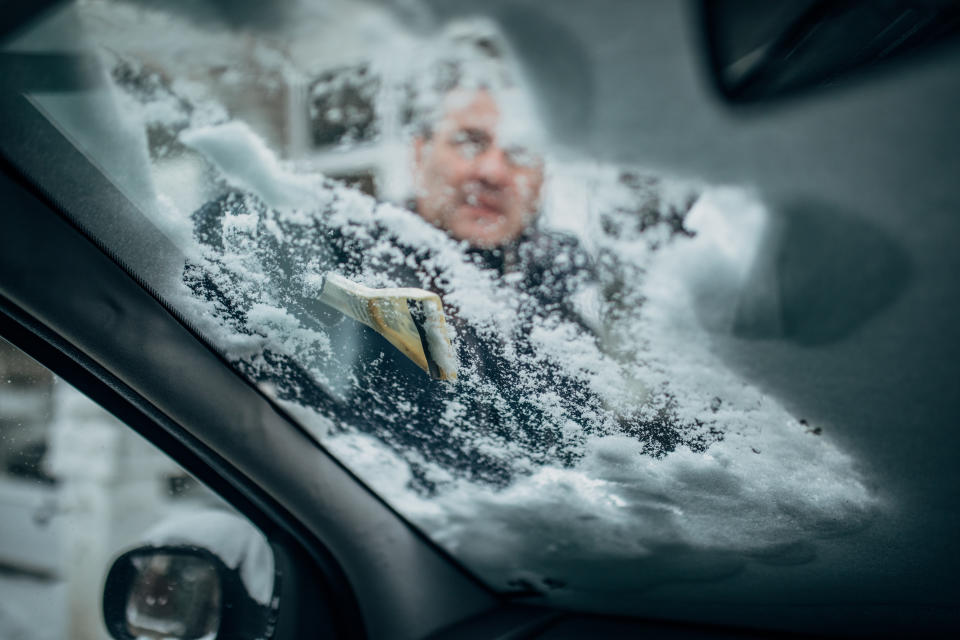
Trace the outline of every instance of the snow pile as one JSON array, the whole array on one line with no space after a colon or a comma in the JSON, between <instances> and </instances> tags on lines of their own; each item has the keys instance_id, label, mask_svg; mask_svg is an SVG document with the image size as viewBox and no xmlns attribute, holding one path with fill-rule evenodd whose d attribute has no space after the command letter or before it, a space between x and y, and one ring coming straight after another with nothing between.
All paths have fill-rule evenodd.
<instances>
[{"instance_id":1,"label":"snow pile","mask_svg":"<svg viewBox=\"0 0 960 640\"><path fill-rule=\"evenodd\" d=\"M434 427L416 420L417 403L383 405L393 413L379 416L388 423L440 435L476 456L508 465L507 482L489 482L431 455L445 445L433 441L428 449L406 448L387 435L336 424L306 396L280 396L324 444L401 511L493 583L503 585L518 579L514 566L524 566L521 579L578 584L582 569L599 560L659 559L679 548L777 560L781 552L795 554L794 543L862 527L876 505L850 459L825 437L786 413L776 402L733 376L711 353L699 313L704 291L733 289L745 276L750 254L763 234L766 213L748 194L728 188L706 192L675 229L638 230L615 237L593 237L593 245L642 266L630 292L623 293L614 329L619 358L611 357L578 327L545 313L528 331L532 352L511 351L528 298L467 259L460 246L413 215L340 186L288 173L261 149L239 164L221 150L243 145L247 130L230 125L183 136L207 150L212 160L223 157L225 178L269 198L287 184L313 190L313 203L323 207L323 216L300 209L269 210L255 196L223 221L224 237L237 239L218 268L240 275L227 285L255 298L245 317L258 336L239 350L236 332L219 330L210 337L235 359L262 363L264 349L287 353L308 369L320 386L333 384L332 375L351 375L346 366L328 368L336 346L324 331L306 327L274 291L254 241L258 233L297 244L296 229L314 232L318 223L349 232L372 243L350 275L365 284L387 286L391 265L410 264L443 275L450 282L445 301L454 316L476 328L481 338L503 342L505 361L516 374L513 383L547 422L531 428L553 434L546 450L536 450L537 435L518 431L511 437L489 431L463 400L478 395L497 405L510 400L469 364ZM554 385L558 379L581 383L599 403L569 406L568 387ZM420 248L424 259L403 251L402 246ZM621 576L644 584L648 574ZM361 397L362 402L380 401L375 393ZM718 315L731 315L720 304Z\"/></svg>"},{"instance_id":2,"label":"snow pile","mask_svg":"<svg viewBox=\"0 0 960 640\"><path fill-rule=\"evenodd\" d=\"M284 171L271 151L246 123L232 121L224 124L187 130L181 134L180 139L184 144L201 153L220 169L222 177L234 188L257 193L269 207L291 209L309 208L315 204L316 180Z\"/></svg>"}]
</instances>

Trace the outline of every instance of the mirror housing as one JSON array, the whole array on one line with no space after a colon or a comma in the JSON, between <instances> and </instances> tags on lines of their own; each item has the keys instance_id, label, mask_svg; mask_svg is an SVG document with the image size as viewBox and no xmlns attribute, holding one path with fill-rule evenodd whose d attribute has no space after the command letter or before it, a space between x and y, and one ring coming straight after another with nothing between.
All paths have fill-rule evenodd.
<instances>
[{"instance_id":1,"label":"mirror housing","mask_svg":"<svg viewBox=\"0 0 960 640\"><path fill-rule=\"evenodd\" d=\"M279 583L274 575L273 596L267 605L258 603L248 592L237 570L229 567L214 553L202 547L187 545L140 546L122 554L114 562L106 578L103 594L103 614L106 627L111 636L118 640L136 640L144 638L220 639L252 640L272 637L277 623Z\"/></svg>"},{"instance_id":2,"label":"mirror housing","mask_svg":"<svg viewBox=\"0 0 960 640\"><path fill-rule=\"evenodd\" d=\"M762 102L837 83L886 63L891 59L904 57L939 46L960 36L960 5L951 0L886 0L879 2L860 0L810 0L788 3L766 2L762 0L702 0L700 11L713 84L726 101L734 103Z\"/></svg>"}]
</instances>

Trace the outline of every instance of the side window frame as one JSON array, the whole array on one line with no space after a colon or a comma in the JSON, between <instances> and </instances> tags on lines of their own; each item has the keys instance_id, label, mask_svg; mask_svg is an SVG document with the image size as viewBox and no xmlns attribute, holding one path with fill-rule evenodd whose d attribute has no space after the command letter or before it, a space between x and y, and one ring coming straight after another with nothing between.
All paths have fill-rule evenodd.
<instances>
[{"instance_id":1,"label":"side window frame","mask_svg":"<svg viewBox=\"0 0 960 640\"><path fill-rule=\"evenodd\" d=\"M49 370L149 442L247 519L263 533L274 552L278 575L283 576L276 594L281 599L279 620L273 638L283 640L303 637L304 630L309 629L318 637L341 638L361 637L365 635L358 608L341 569L327 551L296 519L256 486L243 478L232 466L151 406L121 381L0 294L0 337Z\"/></svg>"}]
</instances>

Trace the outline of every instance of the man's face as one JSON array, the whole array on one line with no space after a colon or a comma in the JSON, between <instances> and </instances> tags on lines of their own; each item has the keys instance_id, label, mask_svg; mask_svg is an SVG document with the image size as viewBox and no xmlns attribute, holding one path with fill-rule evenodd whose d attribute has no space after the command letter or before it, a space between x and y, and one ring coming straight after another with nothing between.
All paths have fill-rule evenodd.
<instances>
[{"instance_id":1,"label":"man's face","mask_svg":"<svg viewBox=\"0 0 960 640\"><path fill-rule=\"evenodd\" d=\"M448 97L449 107L429 138L417 138L414 142L418 213L429 222L445 230L454 238L466 241L473 246L487 248L502 246L517 238L535 218L543 179L542 161L521 148L506 145L498 136L500 114L497 104L486 90L471 93L457 92Z\"/></svg>"}]
</instances>

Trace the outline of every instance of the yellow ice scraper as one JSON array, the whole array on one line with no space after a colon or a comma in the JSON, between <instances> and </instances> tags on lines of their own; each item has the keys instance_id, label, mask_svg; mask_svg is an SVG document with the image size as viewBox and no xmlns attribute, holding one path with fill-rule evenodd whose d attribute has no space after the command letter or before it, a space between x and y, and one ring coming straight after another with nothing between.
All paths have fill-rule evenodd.
<instances>
[{"instance_id":1,"label":"yellow ice scraper","mask_svg":"<svg viewBox=\"0 0 960 640\"><path fill-rule=\"evenodd\" d=\"M440 297L434 293L418 288L372 288L359 284L333 273L326 273L318 299L345 315L374 329L433 378L440 380L451 380L457 377L457 360L447 332L447 326Z\"/></svg>"}]
</instances>

